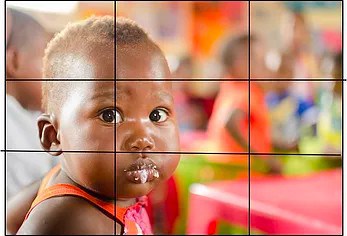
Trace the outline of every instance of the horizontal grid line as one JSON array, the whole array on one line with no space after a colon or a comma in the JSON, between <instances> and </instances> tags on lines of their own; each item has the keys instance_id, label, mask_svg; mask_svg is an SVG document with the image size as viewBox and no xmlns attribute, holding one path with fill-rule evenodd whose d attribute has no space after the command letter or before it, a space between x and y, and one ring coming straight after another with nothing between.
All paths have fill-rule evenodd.
<instances>
[{"instance_id":1,"label":"horizontal grid line","mask_svg":"<svg viewBox=\"0 0 347 236\"><path fill-rule=\"evenodd\" d=\"M64 151L50 151L50 153L58 153L62 152L69 153L107 153L111 154L112 153L116 153L113 151L100 151L82 150L66 150ZM5 150L1 150L1 152L14 153L47 153L47 151L43 150L29 150L11 149L7 149Z\"/></svg>"},{"instance_id":2,"label":"horizontal grid line","mask_svg":"<svg viewBox=\"0 0 347 236\"><path fill-rule=\"evenodd\" d=\"M44 81L61 82L97 82L113 82L116 80L112 78L108 79L101 79L95 78L97 79L88 78L78 79L70 78L72 79L67 78L65 79L6 79L6 82L37 82Z\"/></svg>"},{"instance_id":3,"label":"horizontal grid line","mask_svg":"<svg viewBox=\"0 0 347 236\"><path fill-rule=\"evenodd\" d=\"M138 78L116 79L87 79L89 78L81 79L76 79L72 78L70 79L6 79L6 82L37 82L41 81L48 82L48 81L55 82L112 82L116 81L117 82L148 82L163 81L182 82L186 81L187 82L195 82L193 81L202 82L217 82L240 81L249 82L247 81L256 82L299 82L303 81L312 82L316 82L339 81L347 81L347 79L322 78L264 78L250 79L220 78L183 78L179 79L175 78L151 78L153 79L145 78Z\"/></svg>"},{"instance_id":4,"label":"horizontal grid line","mask_svg":"<svg viewBox=\"0 0 347 236\"><path fill-rule=\"evenodd\" d=\"M126 154L132 154L136 153L141 154L179 154L210 155L248 155L248 154L256 156L262 156L266 155L273 156L278 156L282 155L289 156L324 156L339 157L342 155L338 153L282 153L261 153L257 152L253 153L243 152L194 152L176 151L178 152L170 151L145 152L133 151L106 151L74 150L66 150L64 151L51 151L51 153L59 152L72 153L93 153ZM6 152L11 153L41 153L41 152L45 153L47 151L41 150L26 150L6 149ZM1 152L5 152L5 150L1 150Z\"/></svg>"},{"instance_id":5,"label":"horizontal grid line","mask_svg":"<svg viewBox=\"0 0 347 236\"><path fill-rule=\"evenodd\" d=\"M137 79L117 79L114 81L119 82L138 82L145 81L143 82L149 81L147 82L156 81L164 81L181 82L183 81L192 82L196 81L201 82L220 82L218 81L225 82L231 81L250 82L248 81L255 82L287 82L289 81L298 82L302 81L315 82L338 81L342 81L340 82L346 81L346 79L277 79L248 79L219 79L209 78L203 79L205 78L197 79L143 79L139 78Z\"/></svg>"}]
</instances>

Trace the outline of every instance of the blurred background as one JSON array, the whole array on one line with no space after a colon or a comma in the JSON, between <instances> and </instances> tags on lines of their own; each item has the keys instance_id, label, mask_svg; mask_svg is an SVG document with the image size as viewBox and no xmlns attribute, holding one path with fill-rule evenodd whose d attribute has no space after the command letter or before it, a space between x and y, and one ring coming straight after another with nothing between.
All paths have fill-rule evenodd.
<instances>
[{"instance_id":1,"label":"blurred background","mask_svg":"<svg viewBox=\"0 0 347 236\"><path fill-rule=\"evenodd\" d=\"M92 15L115 15L114 8L116 3L116 16L123 16L134 20L145 29L165 52L173 77L178 80L174 83L175 99L181 139L181 150L188 153L197 152L201 154L185 154L173 178L150 194L149 214L155 233L180 234L187 233L192 222L189 216L194 211L200 211L191 205L192 186L197 183L207 185L231 180L230 186L241 181L237 191L232 189L234 197L241 191L243 195L242 201L248 206L248 189L253 190L244 180L268 178L269 183L280 177L286 179L302 178L303 189L295 189L296 183L292 183L290 193L269 188L261 194L274 200L274 193L283 196L298 195L297 200L306 203L301 206L313 217L313 209L322 208L328 210L314 212L319 216L323 215L330 216L327 212L332 210L335 220L332 224L339 226L342 217L339 211L342 202L339 196L332 198L329 193L341 193L341 183L335 179L322 185L320 174L328 173L326 180L336 172L341 180L342 98L342 69L342 7L340 1L298 1L250 2L240 1L224 2L220 1L186 2L164 1L156 2L116 1L85 2L81 1L40 2L8 1L6 5L24 12L36 19L46 30L51 38L69 22L87 18ZM247 234L247 224L242 221L228 221L222 217L217 223L209 224L208 231L201 231L197 233L214 232L228 234ZM40 105L36 103L33 110L17 99L25 111L29 111L32 119L27 125L34 124ZM28 174L10 190L11 196L32 181ZM277 232L272 229L252 227L253 234ZM275 202L280 209L297 203L289 202ZM219 196L227 196L226 187L218 186ZM314 193L318 188L319 202L310 194L299 195L303 192ZM55 163L50 163L38 173L42 175ZM34 95L29 94L23 101L33 100ZM16 136L16 132L8 129L7 134ZM201 214L213 215L212 210ZM215 202L220 200L218 196L213 195ZM36 144L28 148L38 149ZM6 86L18 83L11 81ZM28 169L26 163L22 170ZM270 225L277 225L275 220ZM252 152L251 158L246 154ZM250 76L252 83L247 81ZM200 81L186 81L192 79Z\"/></svg>"}]
</instances>

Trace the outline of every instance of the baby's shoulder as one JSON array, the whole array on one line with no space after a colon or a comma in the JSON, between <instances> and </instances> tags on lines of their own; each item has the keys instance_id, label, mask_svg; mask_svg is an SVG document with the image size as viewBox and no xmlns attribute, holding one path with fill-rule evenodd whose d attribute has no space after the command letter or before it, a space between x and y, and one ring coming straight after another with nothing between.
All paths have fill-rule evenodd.
<instances>
[{"instance_id":1,"label":"baby's shoulder","mask_svg":"<svg viewBox=\"0 0 347 236\"><path fill-rule=\"evenodd\" d=\"M104 234L112 233L113 235L114 229L113 220L104 215L101 211L82 198L70 196L66 196L62 197L57 197L48 199L37 205L31 212L29 216L18 231L18 234L68 234Z\"/></svg>"}]
</instances>

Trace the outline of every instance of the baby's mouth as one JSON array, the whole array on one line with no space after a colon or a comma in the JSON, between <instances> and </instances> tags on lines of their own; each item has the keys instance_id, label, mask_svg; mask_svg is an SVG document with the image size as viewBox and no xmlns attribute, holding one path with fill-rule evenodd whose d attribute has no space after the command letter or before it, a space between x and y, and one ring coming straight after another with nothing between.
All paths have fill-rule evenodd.
<instances>
[{"instance_id":1,"label":"baby's mouth","mask_svg":"<svg viewBox=\"0 0 347 236\"><path fill-rule=\"evenodd\" d=\"M137 184L143 184L147 182L153 181L155 178L159 178L159 172L156 165L152 160L148 158L144 158L140 157L136 162L132 164L126 169L123 171L126 173L126 177L131 181Z\"/></svg>"}]
</instances>

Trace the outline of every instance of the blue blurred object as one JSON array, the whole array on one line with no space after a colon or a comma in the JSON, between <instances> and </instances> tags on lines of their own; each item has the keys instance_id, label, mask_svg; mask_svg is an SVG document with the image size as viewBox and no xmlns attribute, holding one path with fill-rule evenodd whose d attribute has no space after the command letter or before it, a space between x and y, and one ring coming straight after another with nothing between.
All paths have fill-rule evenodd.
<instances>
[{"instance_id":1,"label":"blue blurred object","mask_svg":"<svg viewBox=\"0 0 347 236\"><path fill-rule=\"evenodd\" d=\"M290 8L292 11L297 12L301 12L306 8L327 8L340 7L341 2L339 1L285 1L284 3L286 7Z\"/></svg>"},{"instance_id":2,"label":"blue blurred object","mask_svg":"<svg viewBox=\"0 0 347 236\"><path fill-rule=\"evenodd\" d=\"M297 96L295 96L291 95L288 91L280 93L270 92L266 95L266 101L270 109L273 109L285 99L289 97L291 97L295 102L297 106L295 113L296 116L301 117L305 111L314 106L314 102L308 99L306 100Z\"/></svg>"}]
</instances>

